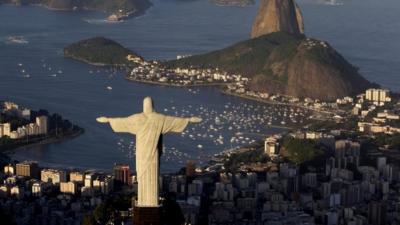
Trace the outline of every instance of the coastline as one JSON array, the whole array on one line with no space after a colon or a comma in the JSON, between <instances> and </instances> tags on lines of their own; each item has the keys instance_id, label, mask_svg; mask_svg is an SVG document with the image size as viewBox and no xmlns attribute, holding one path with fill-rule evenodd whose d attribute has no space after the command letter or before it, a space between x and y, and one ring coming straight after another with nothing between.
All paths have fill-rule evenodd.
<instances>
[{"instance_id":1,"label":"coastline","mask_svg":"<svg viewBox=\"0 0 400 225\"><path fill-rule=\"evenodd\" d=\"M73 56L74 55L65 55L64 53L64 58L67 58L82 62L83 63L94 66L103 67L108 67L106 66L115 67L124 67L127 65L125 64L112 64L100 63L96 63L89 61L88 60Z\"/></svg>"},{"instance_id":2,"label":"coastline","mask_svg":"<svg viewBox=\"0 0 400 225\"><path fill-rule=\"evenodd\" d=\"M322 114L326 116L331 115L333 112L319 110L311 108L305 106L292 103L274 101L263 99L258 98L246 95L234 93L229 91L225 91L227 90L222 87L229 85L229 83L215 83L199 84L183 85L168 83L159 82L157 81L139 80L125 76L126 81L135 82L151 85L156 85L170 87L182 88L201 87L217 87L222 94L235 97L249 100L264 104L285 106L301 108L307 110L309 110L317 114ZM297 129L299 126L293 126L273 125L268 125L272 128L288 129Z\"/></svg>"},{"instance_id":3,"label":"coastline","mask_svg":"<svg viewBox=\"0 0 400 225\"><path fill-rule=\"evenodd\" d=\"M264 99L256 98L251 96L234 93L224 90L220 89L221 93L227 95L234 96L242 98L268 104L277 105L282 105L287 106L296 107L304 109L313 111L314 112L326 114L331 114L331 112L323 111L321 111L304 106L291 103L281 102L273 101Z\"/></svg>"},{"instance_id":4,"label":"coastline","mask_svg":"<svg viewBox=\"0 0 400 225\"><path fill-rule=\"evenodd\" d=\"M64 12L68 12L79 11L79 10L84 11L93 11L102 12L106 14L106 19L111 15L118 13L119 12L109 12L106 10L96 9L92 9L87 7L77 8L57 8L41 3L31 3L20 5L14 3L6 2L8 3L3 3L4 5L8 5L17 7L26 5L31 6L41 7L47 10L54 11ZM149 4L143 7L138 7L137 9L130 11L125 14L121 15L117 15L118 21L123 21L124 19L128 19L145 15L148 10L153 7L153 3L149 1Z\"/></svg>"},{"instance_id":5,"label":"coastline","mask_svg":"<svg viewBox=\"0 0 400 225\"><path fill-rule=\"evenodd\" d=\"M11 154L15 151L19 149L30 147L45 145L55 143L66 141L77 137L83 134L86 131L82 128L80 128L76 130L64 135L60 136L40 137L35 138L28 143L24 142L24 141L16 143L11 143L7 145L0 146L0 152L7 154Z\"/></svg>"},{"instance_id":6,"label":"coastline","mask_svg":"<svg viewBox=\"0 0 400 225\"><path fill-rule=\"evenodd\" d=\"M180 84L168 82L162 82L158 81L141 79L137 79L128 75L125 75L124 79L131 82L135 82L144 84L155 85L170 87L186 88L199 87L219 87L219 91L223 94L227 95L241 98L254 101L261 103L274 105L278 105L301 108L312 111L315 113L318 113L326 115L330 115L335 114L329 111L315 109L303 105L287 102L271 101L273 100L263 99L243 94L236 93L229 91L227 91L224 87L235 83L220 82L204 83L184 84ZM127 64L114 64L94 63L82 58L76 57L72 55L65 55L64 53L64 57L79 61L88 64L88 65L104 67L108 66L115 67L127 67Z\"/></svg>"},{"instance_id":7,"label":"coastline","mask_svg":"<svg viewBox=\"0 0 400 225\"><path fill-rule=\"evenodd\" d=\"M141 80L136 79L132 78L126 76L125 79L132 82L144 83L145 84L156 85L172 87L177 87L181 88L190 87L211 87L213 86L220 87L220 92L223 94L232 96L246 99L262 103L275 105L279 105L295 107L313 111L318 113L331 114L331 112L323 111L321 111L304 106L291 103L281 102L274 101L257 98L246 95L239 94L230 92L225 90L221 87L229 85L231 83L207 83L199 84L183 85L167 83L155 81ZM287 128L289 127L284 127Z\"/></svg>"},{"instance_id":8,"label":"coastline","mask_svg":"<svg viewBox=\"0 0 400 225\"><path fill-rule=\"evenodd\" d=\"M125 79L132 82L144 83L145 84L156 85L172 87L178 87L182 88L189 87L199 87L216 86L225 86L230 84L228 83L207 83L197 84L183 85L168 83L160 82L156 81L140 80L132 78L125 76Z\"/></svg>"}]
</instances>

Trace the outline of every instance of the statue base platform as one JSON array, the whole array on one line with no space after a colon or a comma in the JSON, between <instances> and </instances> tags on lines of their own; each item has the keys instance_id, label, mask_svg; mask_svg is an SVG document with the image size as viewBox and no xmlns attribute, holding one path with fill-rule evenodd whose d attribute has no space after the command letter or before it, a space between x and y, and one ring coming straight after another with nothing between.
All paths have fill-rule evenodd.
<instances>
[{"instance_id":1,"label":"statue base platform","mask_svg":"<svg viewBox=\"0 0 400 225\"><path fill-rule=\"evenodd\" d=\"M133 225L160 225L161 223L161 207L146 207L134 206L133 209Z\"/></svg>"}]
</instances>

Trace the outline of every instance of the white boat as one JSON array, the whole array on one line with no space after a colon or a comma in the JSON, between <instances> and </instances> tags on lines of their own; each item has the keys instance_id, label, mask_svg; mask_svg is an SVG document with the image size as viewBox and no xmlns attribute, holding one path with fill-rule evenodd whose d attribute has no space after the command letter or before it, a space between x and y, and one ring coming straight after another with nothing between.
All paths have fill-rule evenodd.
<instances>
[{"instance_id":1,"label":"white boat","mask_svg":"<svg viewBox=\"0 0 400 225\"><path fill-rule=\"evenodd\" d=\"M26 39L25 40L23 36L11 36L7 37L7 39L8 43L19 44L27 44L29 43Z\"/></svg>"},{"instance_id":2,"label":"white boat","mask_svg":"<svg viewBox=\"0 0 400 225\"><path fill-rule=\"evenodd\" d=\"M336 0L327 0L325 4L333 6L336 6L343 5L343 3L339 2Z\"/></svg>"},{"instance_id":3,"label":"white boat","mask_svg":"<svg viewBox=\"0 0 400 225\"><path fill-rule=\"evenodd\" d=\"M109 90L110 90L114 89L110 86L107 86L108 91Z\"/></svg>"}]
</instances>

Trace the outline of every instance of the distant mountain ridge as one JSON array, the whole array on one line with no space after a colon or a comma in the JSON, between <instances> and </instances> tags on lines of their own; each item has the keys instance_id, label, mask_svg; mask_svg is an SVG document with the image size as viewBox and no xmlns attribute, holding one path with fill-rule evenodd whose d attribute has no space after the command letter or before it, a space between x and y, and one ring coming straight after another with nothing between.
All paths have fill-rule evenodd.
<instances>
[{"instance_id":1,"label":"distant mountain ridge","mask_svg":"<svg viewBox=\"0 0 400 225\"><path fill-rule=\"evenodd\" d=\"M165 65L170 68L174 68L178 67L185 68L191 67L200 68L217 68L232 74L240 74L252 78L248 87L250 90L278 94L282 94L299 97L309 97L322 100L334 100L341 97L359 94L367 88L375 85L369 82L360 75L357 69L348 62L327 43L313 39L306 38L305 36L296 36L282 32L277 32L240 42L224 49L204 54L166 62Z\"/></svg>"},{"instance_id":2,"label":"distant mountain ridge","mask_svg":"<svg viewBox=\"0 0 400 225\"><path fill-rule=\"evenodd\" d=\"M223 6L237 6L242 7L251 5L255 4L255 0L212 0L216 5Z\"/></svg>"},{"instance_id":3,"label":"distant mountain ridge","mask_svg":"<svg viewBox=\"0 0 400 225\"><path fill-rule=\"evenodd\" d=\"M146 10L153 4L148 0L0 0L0 3L8 3L17 5L38 4L43 5L50 9L57 10L71 10L75 9L96 10L118 15L118 16L142 14Z\"/></svg>"}]
</instances>

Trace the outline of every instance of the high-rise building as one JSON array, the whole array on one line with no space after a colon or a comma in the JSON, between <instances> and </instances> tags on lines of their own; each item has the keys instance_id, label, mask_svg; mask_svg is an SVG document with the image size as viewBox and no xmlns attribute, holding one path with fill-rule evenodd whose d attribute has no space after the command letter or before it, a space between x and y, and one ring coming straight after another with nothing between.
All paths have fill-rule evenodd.
<instances>
[{"instance_id":1,"label":"high-rise building","mask_svg":"<svg viewBox=\"0 0 400 225\"><path fill-rule=\"evenodd\" d=\"M61 182L66 182L66 172L62 170L48 169L43 169L41 172L41 181L46 182L50 182L54 184L57 184Z\"/></svg>"},{"instance_id":2,"label":"high-rise building","mask_svg":"<svg viewBox=\"0 0 400 225\"><path fill-rule=\"evenodd\" d=\"M389 92L389 90L381 89L367 89L365 93L366 100L371 101L375 103L380 104L386 102L390 102L391 100Z\"/></svg>"},{"instance_id":3,"label":"high-rise building","mask_svg":"<svg viewBox=\"0 0 400 225\"><path fill-rule=\"evenodd\" d=\"M37 162L29 161L26 161L16 164L16 175L18 176L22 176L34 178L38 178L39 176L40 171Z\"/></svg>"},{"instance_id":4,"label":"high-rise building","mask_svg":"<svg viewBox=\"0 0 400 225\"><path fill-rule=\"evenodd\" d=\"M23 198L24 194L24 191L22 187L17 186L13 186L10 191L10 195L15 197L18 198Z\"/></svg>"},{"instance_id":5,"label":"high-rise building","mask_svg":"<svg viewBox=\"0 0 400 225\"><path fill-rule=\"evenodd\" d=\"M124 184L128 185L131 183L130 178L130 172L129 165L125 164L115 164L114 167L114 179L116 182L116 184Z\"/></svg>"},{"instance_id":6,"label":"high-rise building","mask_svg":"<svg viewBox=\"0 0 400 225\"><path fill-rule=\"evenodd\" d=\"M113 177L109 175L107 176L98 176L93 182L93 190L98 191L104 194L106 194L110 193L113 189Z\"/></svg>"},{"instance_id":7,"label":"high-rise building","mask_svg":"<svg viewBox=\"0 0 400 225\"><path fill-rule=\"evenodd\" d=\"M60 185L60 192L66 194L70 194L74 195L76 194L78 189L77 188L77 184L74 182L69 181L71 182L61 182Z\"/></svg>"},{"instance_id":8,"label":"high-rise building","mask_svg":"<svg viewBox=\"0 0 400 225\"><path fill-rule=\"evenodd\" d=\"M5 124L0 124L0 138L4 136L6 136L10 137L11 135L11 124L9 123L3 123Z\"/></svg>"},{"instance_id":9,"label":"high-rise building","mask_svg":"<svg viewBox=\"0 0 400 225\"><path fill-rule=\"evenodd\" d=\"M315 173L307 173L302 176L302 185L308 187L313 188L317 187L317 174Z\"/></svg>"},{"instance_id":10,"label":"high-rise building","mask_svg":"<svg viewBox=\"0 0 400 225\"><path fill-rule=\"evenodd\" d=\"M51 184L42 182L40 181L36 182L35 181L32 185L32 195L38 197L42 196L42 193L48 188L52 185Z\"/></svg>"},{"instance_id":11,"label":"high-rise building","mask_svg":"<svg viewBox=\"0 0 400 225\"><path fill-rule=\"evenodd\" d=\"M40 116L36 117L36 124L38 125L39 129L39 134L47 134L48 132L48 117L46 116Z\"/></svg>"},{"instance_id":12,"label":"high-rise building","mask_svg":"<svg viewBox=\"0 0 400 225\"><path fill-rule=\"evenodd\" d=\"M87 173L86 175L85 173L84 186L87 187L91 187L89 188L93 187L93 181L95 177L95 174L93 173Z\"/></svg>"},{"instance_id":13,"label":"high-rise building","mask_svg":"<svg viewBox=\"0 0 400 225\"><path fill-rule=\"evenodd\" d=\"M69 177L69 179L71 182L82 183L84 182L84 173L77 171L72 171L74 172L70 172Z\"/></svg>"},{"instance_id":14,"label":"high-rise building","mask_svg":"<svg viewBox=\"0 0 400 225\"><path fill-rule=\"evenodd\" d=\"M386 161L387 163L386 157L378 157L377 160L377 168L378 170L381 174L384 173L386 166Z\"/></svg>"},{"instance_id":15,"label":"high-rise building","mask_svg":"<svg viewBox=\"0 0 400 225\"><path fill-rule=\"evenodd\" d=\"M196 166L194 162L195 161L190 160L188 162L187 160L186 169L186 176L188 177L192 177L195 173Z\"/></svg>"},{"instance_id":16,"label":"high-rise building","mask_svg":"<svg viewBox=\"0 0 400 225\"><path fill-rule=\"evenodd\" d=\"M13 165L9 164L8 166L7 164L4 168L4 173L7 175L13 175L15 174L15 170Z\"/></svg>"},{"instance_id":17,"label":"high-rise building","mask_svg":"<svg viewBox=\"0 0 400 225\"><path fill-rule=\"evenodd\" d=\"M274 156L276 156L279 152L279 144L278 140L274 137L267 137L264 144L264 150L265 154L266 154L271 157Z\"/></svg>"},{"instance_id":18,"label":"high-rise building","mask_svg":"<svg viewBox=\"0 0 400 225\"><path fill-rule=\"evenodd\" d=\"M361 143L348 140L337 140L335 143L335 157L338 158L343 158L347 156L359 156L360 154L360 144Z\"/></svg>"},{"instance_id":19,"label":"high-rise building","mask_svg":"<svg viewBox=\"0 0 400 225\"><path fill-rule=\"evenodd\" d=\"M382 225L386 224L386 203L383 201L373 201L369 203L368 208L368 218L369 224L378 225Z\"/></svg>"}]
</instances>

